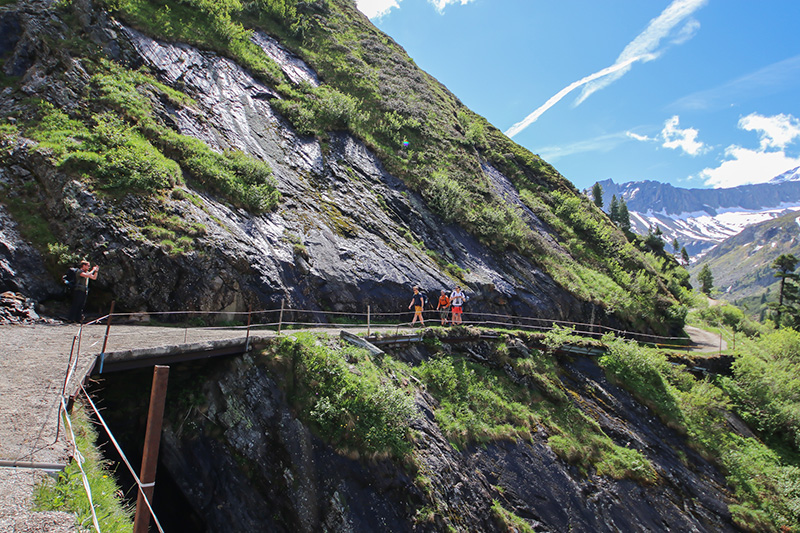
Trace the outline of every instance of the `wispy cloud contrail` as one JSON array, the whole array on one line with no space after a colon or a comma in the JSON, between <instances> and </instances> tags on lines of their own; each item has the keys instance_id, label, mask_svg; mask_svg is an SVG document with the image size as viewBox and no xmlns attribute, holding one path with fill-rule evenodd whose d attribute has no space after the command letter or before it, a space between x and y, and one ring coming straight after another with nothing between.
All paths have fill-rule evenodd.
<instances>
[{"instance_id":1,"label":"wispy cloud contrail","mask_svg":"<svg viewBox=\"0 0 800 533\"><path fill-rule=\"evenodd\" d=\"M633 57L648 56L645 61L650 61L659 57L664 50L656 50L662 40L670 35L675 28L707 2L707 0L675 0L657 17L651 20L646 29L627 45L615 62L617 65ZM614 73L585 87L574 105L578 105L593 93L609 85L626 74L629 68ZM672 40L672 44L681 44L689 40L699 28L699 23L695 20L689 20L681 29L676 37Z\"/></svg>"},{"instance_id":2,"label":"wispy cloud contrail","mask_svg":"<svg viewBox=\"0 0 800 533\"><path fill-rule=\"evenodd\" d=\"M661 41L671 33L674 28L707 2L707 0L674 0L661 14L650 22L646 29L627 45L614 64L569 85L560 91L522 121L515 124L505 132L509 137L513 137L538 119L542 114L576 88L585 86L575 105L579 105L594 92L603 88L621 77L630 70L632 64L638 61L647 62L656 59L663 51L656 50ZM687 41L697 31L699 24L691 19L681 29L671 44L680 44Z\"/></svg>"},{"instance_id":3,"label":"wispy cloud contrail","mask_svg":"<svg viewBox=\"0 0 800 533\"><path fill-rule=\"evenodd\" d=\"M627 67L634 62L644 58L638 57L634 57L622 63L613 65L581 79L569 85L550 98L541 106L521 121L515 124L504 133L509 137L512 137L527 127L538 119L542 114L572 91L579 87L599 78L610 74Z\"/></svg>"}]
</instances>

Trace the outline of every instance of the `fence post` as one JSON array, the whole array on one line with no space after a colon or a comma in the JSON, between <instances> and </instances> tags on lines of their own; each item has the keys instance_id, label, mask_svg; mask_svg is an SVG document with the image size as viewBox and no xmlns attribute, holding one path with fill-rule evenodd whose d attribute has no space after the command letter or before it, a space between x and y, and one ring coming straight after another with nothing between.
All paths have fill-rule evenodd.
<instances>
[{"instance_id":1,"label":"fence post","mask_svg":"<svg viewBox=\"0 0 800 533\"><path fill-rule=\"evenodd\" d=\"M169 374L169 366L156 365L154 368L148 416L146 426L145 439L140 479L141 485L138 495L134 523L134 533L148 533L150 518L150 512L146 504L145 499L152 504L152 497L154 490L158 456L160 444L166 393Z\"/></svg>"},{"instance_id":2,"label":"fence post","mask_svg":"<svg viewBox=\"0 0 800 533\"><path fill-rule=\"evenodd\" d=\"M110 310L108 316L107 326L104 338L103 346L101 352L101 354L105 355L109 335L109 331L111 326L112 318L115 306L115 301L111 302Z\"/></svg>"},{"instance_id":3,"label":"fence post","mask_svg":"<svg viewBox=\"0 0 800 533\"><path fill-rule=\"evenodd\" d=\"M371 320L370 311L371 309L369 305L367 307L367 336L369 337L371 333Z\"/></svg>"},{"instance_id":4,"label":"fence post","mask_svg":"<svg viewBox=\"0 0 800 533\"><path fill-rule=\"evenodd\" d=\"M249 342L251 322L252 305L248 305L247 325L246 336L245 351L246 353L249 349Z\"/></svg>"},{"instance_id":5,"label":"fence post","mask_svg":"<svg viewBox=\"0 0 800 533\"><path fill-rule=\"evenodd\" d=\"M283 315L284 313L285 299L282 298L281 303L281 308L279 318L278 331L277 333L279 337L281 334Z\"/></svg>"}]
</instances>

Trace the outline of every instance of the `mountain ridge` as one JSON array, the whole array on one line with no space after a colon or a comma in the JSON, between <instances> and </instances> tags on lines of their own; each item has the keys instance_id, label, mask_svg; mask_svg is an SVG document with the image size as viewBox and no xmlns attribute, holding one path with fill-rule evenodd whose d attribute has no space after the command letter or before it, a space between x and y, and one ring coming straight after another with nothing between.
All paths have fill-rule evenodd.
<instances>
[{"instance_id":1,"label":"mountain ridge","mask_svg":"<svg viewBox=\"0 0 800 533\"><path fill-rule=\"evenodd\" d=\"M778 217L800 209L800 166L781 174L766 183L746 185L723 189L688 189L676 187L670 184L647 180L617 184L611 179L598 182L603 189L603 204L609 206L613 195L626 201L630 214L632 231L645 235L650 228L659 227L664 235L664 240L670 244L675 238L695 258L702 255L717 244L741 231L747 226Z\"/></svg>"}]
</instances>

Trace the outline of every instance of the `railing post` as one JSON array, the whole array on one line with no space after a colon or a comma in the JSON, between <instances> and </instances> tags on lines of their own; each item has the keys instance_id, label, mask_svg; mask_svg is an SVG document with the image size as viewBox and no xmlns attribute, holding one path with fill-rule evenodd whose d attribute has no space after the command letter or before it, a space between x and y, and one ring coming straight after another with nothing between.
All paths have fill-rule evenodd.
<instances>
[{"instance_id":1,"label":"railing post","mask_svg":"<svg viewBox=\"0 0 800 533\"><path fill-rule=\"evenodd\" d=\"M369 304L367 307L367 336L369 337L371 333L371 319L370 312L371 310Z\"/></svg>"},{"instance_id":2,"label":"railing post","mask_svg":"<svg viewBox=\"0 0 800 533\"><path fill-rule=\"evenodd\" d=\"M246 336L245 351L246 353L249 349L249 342L251 322L252 305L248 305L247 325Z\"/></svg>"},{"instance_id":3,"label":"railing post","mask_svg":"<svg viewBox=\"0 0 800 533\"><path fill-rule=\"evenodd\" d=\"M70 376L73 357L73 355L75 352L75 345L77 340L77 336L73 336L72 345L70 352L68 365L63 384L61 396L62 401L66 394L66 390ZM58 441L60 434L61 410L62 412L63 401L59 403L59 412L57 418L57 429L55 438L53 443L54 445Z\"/></svg>"},{"instance_id":4,"label":"railing post","mask_svg":"<svg viewBox=\"0 0 800 533\"><path fill-rule=\"evenodd\" d=\"M284 311L285 301L286 300L282 298L281 303L281 308L279 316L278 332L277 333L279 337L281 334L282 323Z\"/></svg>"},{"instance_id":5,"label":"railing post","mask_svg":"<svg viewBox=\"0 0 800 533\"><path fill-rule=\"evenodd\" d=\"M103 346L101 351L101 355L105 355L109 334L110 329L115 306L115 301L111 302L110 310L108 315L107 326L104 338Z\"/></svg>"},{"instance_id":6,"label":"railing post","mask_svg":"<svg viewBox=\"0 0 800 533\"><path fill-rule=\"evenodd\" d=\"M156 365L154 369L148 416L147 421L140 479L141 487L138 493L134 524L134 533L148 533L150 518L150 511L145 500L152 506L152 497L154 490L158 456L159 451L165 401L169 372L169 366Z\"/></svg>"}]
</instances>

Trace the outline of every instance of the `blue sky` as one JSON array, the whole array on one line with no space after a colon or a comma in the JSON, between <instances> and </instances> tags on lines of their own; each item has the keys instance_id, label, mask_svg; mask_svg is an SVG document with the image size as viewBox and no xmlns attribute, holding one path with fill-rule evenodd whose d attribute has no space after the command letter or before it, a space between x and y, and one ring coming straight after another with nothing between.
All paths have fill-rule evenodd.
<instances>
[{"instance_id":1,"label":"blue sky","mask_svg":"<svg viewBox=\"0 0 800 533\"><path fill-rule=\"evenodd\" d=\"M689 188L725 187L764 182L800 164L800 0L409 0L356 0L359 7L376 25L402 46L419 66L438 79L467 105L526 148L540 155L580 188L589 188L596 181L611 178L617 183L649 179Z\"/></svg>"}]
</instances>

